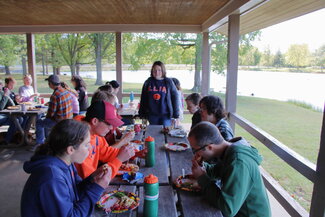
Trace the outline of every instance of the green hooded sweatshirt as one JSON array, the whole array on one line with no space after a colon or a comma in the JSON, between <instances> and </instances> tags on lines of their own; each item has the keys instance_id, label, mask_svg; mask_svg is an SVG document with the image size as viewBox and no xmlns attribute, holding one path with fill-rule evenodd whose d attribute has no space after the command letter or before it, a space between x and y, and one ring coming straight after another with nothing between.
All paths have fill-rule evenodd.
<instances>
[{"instance_id":1,"label":"green hooded sweatshirt","mask_svg":"<svg viewBox=\"0 0 325 217\"><path fill-rule=\"evenodd\" d=\"M249 146L245 139L241 139L234 143L226 149L218 164L212 165L206 165L207 174L199 177L198 182L202 189L205 198L214 206L221 211L224 216L229 217L233 216L240 217L244 216L255 217L271 217L271 214L269 202L267 194L259 169L259 164L261 163L262 159L256 148ZM220 183L219 186L215 183Z\"/></svg>"}]
</instances>

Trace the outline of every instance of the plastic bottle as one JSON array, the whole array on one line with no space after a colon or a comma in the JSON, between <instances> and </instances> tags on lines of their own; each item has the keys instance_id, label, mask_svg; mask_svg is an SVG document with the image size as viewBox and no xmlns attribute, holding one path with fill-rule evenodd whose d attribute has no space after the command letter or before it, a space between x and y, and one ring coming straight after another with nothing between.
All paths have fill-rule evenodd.
<instances>
[{"instance_id":1,"label":"plastic bottle","mask_svg":"<svg viewBox=\"0 0 325 217\"><path fill-rule=\"evenodd\" d=\"M158 203L159 191L159 187L158 178L152 174L149 175L144 178L144 194L145 192L144 201L144 216L147 217L157 217L158 215Z\"/></svg>"},{"instance_id":2,"label":"plastic bottle","mask_svg":"<svg viewBox=\"0 0 325 217\"><path fill-rule=\"evenodd\" d=\"M146 155L145 162L147 167L153 167L155 164L155 142L153 137L149 136L145 139L145 145L148 151Z\"/></svg>"},{"instance_id":3,"label":"plastic bottle","mask_svg":"<svg viewBox=\"0 0 325 217\"><path fill-rule=\"evenodd\" d=\"M129 97L130 99L129 98L130 102L133 102L134 100L134 94L132 90Z\"/></svg>"}]
</instances>

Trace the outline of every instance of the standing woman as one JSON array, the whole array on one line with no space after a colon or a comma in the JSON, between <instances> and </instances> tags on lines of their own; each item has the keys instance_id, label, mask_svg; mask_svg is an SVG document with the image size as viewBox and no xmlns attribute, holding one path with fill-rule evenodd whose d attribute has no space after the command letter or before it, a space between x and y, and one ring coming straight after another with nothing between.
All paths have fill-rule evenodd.
<instances>
[{"instance_id":1,"label":"standing woman","mask_svg":"<svg viewBox=\"0 0 325 217\"><path fill-rule=\"evenodd\" d=\"M32 86L31 85L33 80L30 74L26 74L28 75L24 75L23 79L24 85L19 88L19 89L20 102L25 102L32 101L35 96L39 96L39 94L38 93L34 93L34 90Z\"/></svg>"},{"instance_id":2,"label":"standing woman","mask_svg":"<svg viewBox=\"0 0 325 217\"><path fill-rule=\"evenodd\" d=\"M71 79L71 82L76 91L77 91L78 95L79 106L80 110L80 114L84 114L87 110L88 106L89 106L87 93L86 86L86 85L83 79L78 75L73 75Z\"/></svg>"},{"instance_id":3,"label":"standing woman","mask_svg":"<svg viewBox=\"0 0 325 217\"><path fill-rule=\"evenodd\" d=\"M150 124L157 125L172 126L172 119L176 119L178 123L179 113L179 104L178 93L176 87L171 79L166 77L166 72L165 65L160 61L155 61L151 69L151 76L145 81L142 90L139 113L139 117L148 119Z\"/></svg>"},{"instance_id":4,"label":"standing woman","mask_svg":"<svg viewBox=\"0 0 325 217\"><path fill-rule=\"evenodd\" d=\"M85 160L89 153L90 143L90 135L88 125L81 122L70 119L66 119L54 126L51 132L47 142L39 147L30 161L24 163L24 171L31 174L24 187L21 199L21 217L40 217L77 216L90 216L96 203L99 199L105 188L107 188L111 178L111 170L107 166L102 166L90 176L82 181L77 172L74 163L80 164Z\"/></svg>"}]
</instances>

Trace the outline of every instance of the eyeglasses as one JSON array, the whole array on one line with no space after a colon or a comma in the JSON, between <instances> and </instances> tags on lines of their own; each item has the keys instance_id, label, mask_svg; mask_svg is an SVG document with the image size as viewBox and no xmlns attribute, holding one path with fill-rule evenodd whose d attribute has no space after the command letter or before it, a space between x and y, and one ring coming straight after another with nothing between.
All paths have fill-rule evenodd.
<instances>
[{"instance_id":1,"label":"eyeglasses","mask_svg":"<svg viewBox=\"0 0 325 217\"><path fill-rule=\"evenodd\" d=\"M194 155L196 152L197 154L197 152L202 150L206 148L208 145L205 145L197 149L193 150Z\"/></svg>"}]
</instances>

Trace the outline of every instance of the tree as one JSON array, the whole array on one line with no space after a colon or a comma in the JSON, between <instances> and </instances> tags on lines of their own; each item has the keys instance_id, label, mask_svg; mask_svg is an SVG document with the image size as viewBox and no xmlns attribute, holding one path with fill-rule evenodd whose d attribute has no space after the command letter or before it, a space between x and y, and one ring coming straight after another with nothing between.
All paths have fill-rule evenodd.
<instances>
[{"instance_id":1,"label":"tree","mask_svg":"<svg viewBox=\"0 0 325 217\"><path fill-rule=\"evenodd\" d=\"M5 69L6 75L10 75L11 74L10 69L9 67L13 65L13 64L17 59L17 48L19 48L18 40L17 39L17 35L1 35L0 38L0 64L4 65Z\"/></svg>"},{"instance_id":2,"label":"tree","mask_svg":"<svg viewBox=\"0 0 325 217\"><path fill-rule=\"evenodd\" d=\"M98 85L102 85L103 81L102 80L102 60L104 56L107 56L106 52L109 47L112 46L112 45L114 41L115 35L111 33L95 33L93 34L89 34L88 36L90 39L92 43L92 47L94 48L95 57L97 76L96 83L94 84Z\"/></svg>"},{"instance_id":3,"label":"tree","mask_svg":"<svg viewBox=\"0 0 325 217\"><path fill-rule=\"evenodd\" d=\"M267 66L272 66L274 57L273 56L272 54L269 46L267 46L267 47L264 51L262 55L262 65Z\"/></svg>"},{"instance_id":4,"label":"tree","mask_svg":"<svg viewBox=\"0 0 325 217\"><path fill-rule=\"evenodd\" d=\"M85 34L77 33L70 33L66 34L54 34L56 45L59 49L61 55L64 60L69 66L71 71L71 75L75 75L79 71L76 71L76 67L78 64L82 64L82 60L87 54L82 52L84 52L87 45L88 41L87 42L88 37L85 37Z\"/></svg>"},{"instance_id":5,"label":"tree","mask_svg":"<svg viewBox=\"0 0 325 217\"><path fill-rule=\"evenodd\" d=\"M295 68L299 69L299 67L304 67L308 65L309 65L310 60L309 59L310 53L307 44L294 44L290 46L286 54L286 62L292 66L297 67Z\"/></svg>"},{"instance_id":6,"label":"tree","mask_svg":"<svg viewBox=\"0 0 325 217\"><path fill-rule=\"evenodd\" d=\"M285 58L283 54L282 54L280 50L278 50L274 57L273 64L273 66L277 67L281 67L285 65Z\"/></svg>"},{"instance_id":7,"label":"tree","mask_svg":"<svg viewBox=\"0 0 325 217\"><path fill-rule=\"evenodd\" d=\"M49 56L51 49L51 42L47 41L49 40L49 36L44 34L37 34L35 35L36 53L36 59L38 63L40 61L42 65L42 70L43 76L47 75L48 73L48 66L50 59L49 61Z\"/></svg>"},{"instance_id":8,"label":"tree","mask_svg":"<svg viewBox=\"0 0 325 217\"><path fill-rule=\"evenodd\" d=\"M322 45L321 47L314 52L313 57L314 63L315 65L320 67L321 68L321 72L323 72L323 68L325 67L325 45Z\"/></svg>"},{"instance_id":9,"label":"tree","mask_svg":"<svg viewBox=\"0 0 325 217\"><path fill-rule=\"evenodd\" d=\"M257 48L253 47L249 47L251 48L245 52L246 53L240 55L239 58L239 64L242 65L251 66L255 66L259 65L261 58L262 55ZM240 51L242 50L241 48ZM242 46L241 47L242 49Z\"/></svg>"}]
</instances>

